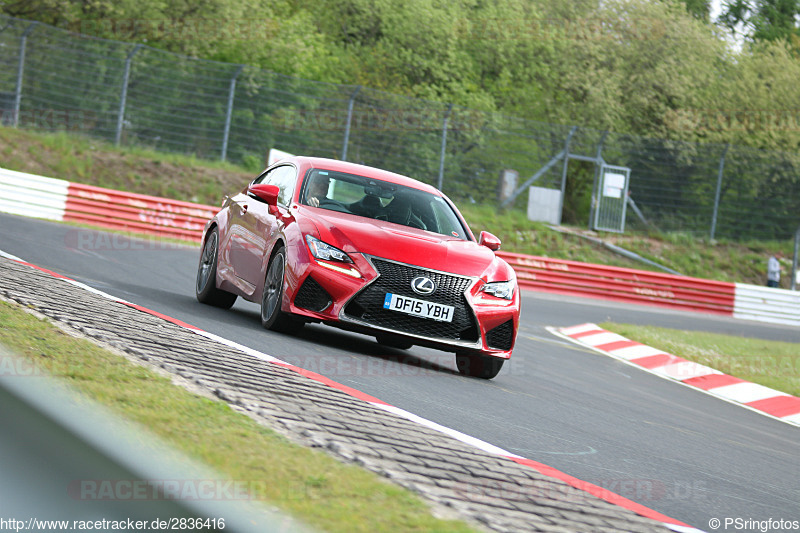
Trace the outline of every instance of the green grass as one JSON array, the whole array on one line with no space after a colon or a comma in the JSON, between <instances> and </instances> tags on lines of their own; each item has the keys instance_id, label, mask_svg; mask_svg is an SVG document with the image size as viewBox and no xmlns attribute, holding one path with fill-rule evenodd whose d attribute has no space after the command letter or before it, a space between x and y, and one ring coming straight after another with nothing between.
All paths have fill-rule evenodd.
<instances>
[{"instance_id":1,"label":"green grass","mask_svg":"<svg viewBox=\"0 0 800 533\"><path fill-rule=\"evenodd\" d=\"M627 324L603 323L601 327L641 343L649 345L682 358L705 365L727 374L793 395L800 396L800 343L771 341L704 332L685 331L651 326L636 326Z\"/></svg>"},{"instance_id":2,"label":"green grass","mask_svg":"<svg viewBox=\"0 0 800 533\"><path fill-rule=\"evenodd\" d=\"M135 421L181 451L233 480L260 481L252 486L259 492L255 496L277 506L308 524L321 530L336 532L407 531L472 531L464 522L435 519L417 495L384 481L376 475L358 467L344 464L323 453L296 445L244 415L233 411L227 404L198 396L172 384L168 379L88 341L69 336L48 322L37 318L13 305L0 301L0 342L8 348L31 361L46 372L66 381L84 395L110 408L124 418Z\"/></svg>"},{"instance_id":3,"label":"green grass","mask_svg":"<svg viewBox=\"0 0 800 533\"><path fill-rule=\"evenodd\" d=\"M219 161L200 159L193 155L158 151L154 149L142 146L116 146L110 142L95 138L63 132L41 132L4 127L0 127L0 138L8 142L14 139L24 139L29 145L29 155L34 156L34 148L45 148L67 160L64 164L64 169L72 169L75 161L82 161L74 167L80 169L91 168L92 156L98 152L113 152L132 160L148 160L155 165L177 164L184 166L210 168L222 170L247 172L252 171L230 163ZM4 155L11 155L10 151Z\"/></svg>"},{"instance_id":4,"label":"green grass","mask_svg":"<svg viewBox=\"0 0 800 533\"><path fill-rule=\"evenodd\" d=\"M105 141L67 133L45 133L0 126L0 167L103 187L219 206L223 194L240 189L255 171L219 161L201 160L191 155L159 152L146 147L117 147Z\"/></svg>"}]
</instances>

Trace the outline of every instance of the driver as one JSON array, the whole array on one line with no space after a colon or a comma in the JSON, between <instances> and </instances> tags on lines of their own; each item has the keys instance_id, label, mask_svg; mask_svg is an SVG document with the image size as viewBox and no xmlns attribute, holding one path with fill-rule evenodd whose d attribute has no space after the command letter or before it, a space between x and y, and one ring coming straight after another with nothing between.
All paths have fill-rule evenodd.
<instances>
[{"instance_id":1,"label":"driver","mask_svg":"<svg viewBox=\"0 0 800 533\"><path fill-rule=\"evenodd\" d=\"M326 199L330 183L330 179L324 175L316 174L310 183L306 194L307 200L307 204L314 207L319 207L321 201Z\"/></svg>"}]
</instances>

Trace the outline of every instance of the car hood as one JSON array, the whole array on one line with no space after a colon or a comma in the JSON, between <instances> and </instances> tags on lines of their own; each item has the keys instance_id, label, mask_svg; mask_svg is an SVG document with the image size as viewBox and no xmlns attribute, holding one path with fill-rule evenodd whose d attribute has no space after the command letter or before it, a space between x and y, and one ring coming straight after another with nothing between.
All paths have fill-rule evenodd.
<instances>
[{"instance_id":1,"label":"car hood","mask_svg":"<svg viewBox=\"0 0 800 533\"><path fill-rule=\"evenodd\" d=\"M496 269L506 267L505 262L495 256L493 251L472 241L466 241L427 231L391 223L334 212L310 208L305 208L303 214L306 221L312 223L319 239L350 254L360 253L459 275L480 277ZM303 230L307 232L312 228L308 227Z\"/></svg>"}]
</instances>

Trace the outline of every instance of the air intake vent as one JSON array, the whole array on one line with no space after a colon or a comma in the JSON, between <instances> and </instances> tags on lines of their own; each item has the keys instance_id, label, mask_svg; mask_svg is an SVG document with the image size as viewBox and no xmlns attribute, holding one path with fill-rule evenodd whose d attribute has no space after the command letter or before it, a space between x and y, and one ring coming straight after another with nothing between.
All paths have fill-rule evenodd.
<instances>
[{"instance_id":1,"label":"air intake vent","mask_svg":"<svg viewBox=\"0 0 800 533\"><path fill-rule=\"evenodd\" d=\"M300 288L295 298L294 302L297 307L317 312L321 312L331 304L332 299L329 293L310 276L308 276Z\"/></svg>"}]
</instances>

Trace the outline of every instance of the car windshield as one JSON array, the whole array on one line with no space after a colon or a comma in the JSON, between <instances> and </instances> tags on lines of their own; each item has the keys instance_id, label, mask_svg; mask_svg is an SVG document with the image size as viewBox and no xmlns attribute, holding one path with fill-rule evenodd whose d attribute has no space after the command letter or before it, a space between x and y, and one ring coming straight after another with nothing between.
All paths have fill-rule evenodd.
<instances>
[{"instance_id":1,"label":"car windshield","mask_svg":"<svg viewBox=\"0 0 800 533\"><path fill-rule=\"evenodd\" d=\"M356 175L317 169L312 169L306 176L300 200L302 204L377 220L381 220L429 231L468 241L468 233L449 203L439 196L417 189Z\"/></svg>"}]
</instances>

